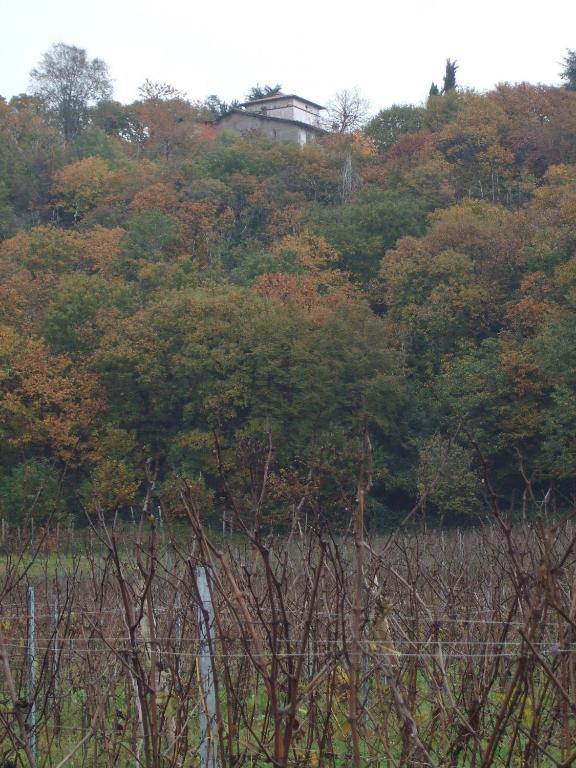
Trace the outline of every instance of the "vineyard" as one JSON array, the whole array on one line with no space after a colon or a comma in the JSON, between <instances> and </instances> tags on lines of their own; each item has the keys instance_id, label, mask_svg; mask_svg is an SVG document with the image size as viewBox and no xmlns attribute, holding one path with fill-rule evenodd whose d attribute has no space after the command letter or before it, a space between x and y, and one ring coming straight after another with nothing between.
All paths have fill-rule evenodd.
<instances>
[{"instance_id":1,"label":"vineyard","mask_svg":"<svg viewBox=\"0 0 576 768\"><path fill-rule=\"evenodd\" d=\"M148 514L138 523L96 523L72 550L64 532L58 542L46 529L19 543L13 530L4 531L1 577L0 649L3 672L0 693L0 765L54 766L266 766L565 766L576 761L576 531L571 521L510 525L504 519L465 531L395 532L388 536L368 537L357 513L355 533L334 537L320 527L304 529L296 519L291 530L277 536L237 521L231 533L208 532L192 502L188 502L188 527L176 529Z\"/></svg>"}]
</instances>

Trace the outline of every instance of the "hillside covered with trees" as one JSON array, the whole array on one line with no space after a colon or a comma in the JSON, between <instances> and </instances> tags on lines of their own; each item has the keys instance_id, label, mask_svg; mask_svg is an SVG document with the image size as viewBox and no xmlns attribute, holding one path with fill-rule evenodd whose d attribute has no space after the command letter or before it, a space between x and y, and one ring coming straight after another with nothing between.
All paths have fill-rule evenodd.
<instances>
[{"instance_id":1,"label":"hillside covered with trees","mask_svg":"<svg viewBox=\"0 0 576 768\"><path fill-rule=\"evenodd\" d=\"M485 94L438 86L422 107L402 105L380 111L359 130L332 130L319 143L303 147L213 131L214 116L228 109L216 96L194 103L168 85L147 81L134 104L115 103L105 65L77 49L57 45L33 72L31 92L0 104L0 516L15 521L31 512L36 518L121 511L139 504L148 482L167 516L180 514L179 482L186 480L204 511L216 513L232 496L248 510L268 473L268 515L284 520L301 499L328 519L343 520L353 502L366 423L373 457L373 481L368 514L375 525L391 524L422 493L430 514L456 520L481 510L486 467L498 491L513 508L548 494L560 510L574 499L576 477L576 56L567 54L564 87L506 83ZM67 102L55 86L73 51L82 79Z\"/></svg>"}]
</instances>

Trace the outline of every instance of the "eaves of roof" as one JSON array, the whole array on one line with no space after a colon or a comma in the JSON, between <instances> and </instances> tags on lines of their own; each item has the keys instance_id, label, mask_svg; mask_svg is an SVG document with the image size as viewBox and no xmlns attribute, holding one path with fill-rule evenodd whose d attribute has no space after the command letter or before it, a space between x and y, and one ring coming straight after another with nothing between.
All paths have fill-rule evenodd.
<instances>
[{"instance_id":1,"label":"eaves of roof","mask_svg":"<svg viewBox=\"0 0 576 768\"><path fill-rule=\"evenodd\" d=\"M322 110L326 109L325 107L312 101L294 94L276 94L278 95L265 97L262 98L244 102L239 106L246 106L273 101L292 99L296 99Z\"/></svg>"}]
</instances>

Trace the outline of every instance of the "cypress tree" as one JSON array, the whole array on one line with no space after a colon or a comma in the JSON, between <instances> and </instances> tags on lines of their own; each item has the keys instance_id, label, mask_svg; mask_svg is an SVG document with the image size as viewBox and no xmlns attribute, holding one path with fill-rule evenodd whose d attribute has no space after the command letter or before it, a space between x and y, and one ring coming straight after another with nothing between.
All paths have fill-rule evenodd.
<instances>
[{"instance_id":1,"label":"cypress tree","mask_svg":"<svg viewBox=\"0 0 576 768\"><path fill-rule=\"evenodd\" d=\"M445 94L452 90L456 90L455 89L457 85L456 80L456 74L458 67L456 60L452 61L449 57L446 62L446 66L444 78L443 89L443 93Z\"/></svg>"}]
</instances>

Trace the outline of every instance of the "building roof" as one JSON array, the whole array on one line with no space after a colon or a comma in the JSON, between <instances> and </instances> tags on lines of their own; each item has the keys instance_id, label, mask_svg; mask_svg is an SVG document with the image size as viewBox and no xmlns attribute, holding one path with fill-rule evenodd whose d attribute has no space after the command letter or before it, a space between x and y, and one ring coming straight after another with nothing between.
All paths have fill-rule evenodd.
<instances>
[{"instance_id":1,"label":"building roof","mask_svg":"<svg viewBox=\"0 0 576 768\"><path fill-rule=\"evenodd\" d=\"M242 107L250 105L273 101L292 99L297 99L313 106L321 110L325 110L325 107L295 94L278 94L275 95L247 101L241 104Z\"/></svg>"},{"instance_id":2,"label":"building roof","mask_svg":"<svg viewBox=\"0 0 576 768\"><path fill-rule=\"evenodd\" d=\"M236 108L231 110L224 115L218 118L215 122L219 124L228 117L233 114L239 114L245 117L252 119L267 121L279 122L292 125L296 125L303 128L321 133L326 133L326 130L318 126L301 121L284 118L276 117L255 112L250 112Z\"/></svg>"}]
</instances>

